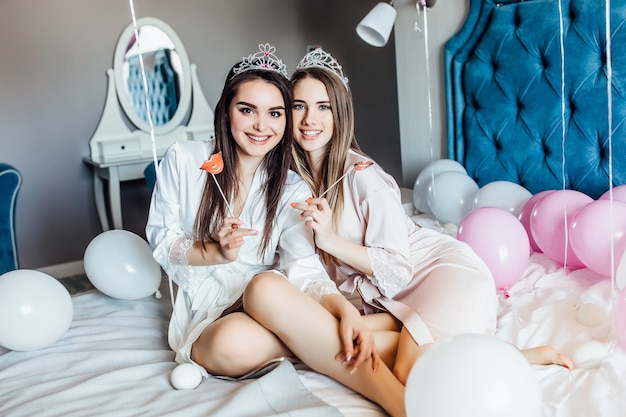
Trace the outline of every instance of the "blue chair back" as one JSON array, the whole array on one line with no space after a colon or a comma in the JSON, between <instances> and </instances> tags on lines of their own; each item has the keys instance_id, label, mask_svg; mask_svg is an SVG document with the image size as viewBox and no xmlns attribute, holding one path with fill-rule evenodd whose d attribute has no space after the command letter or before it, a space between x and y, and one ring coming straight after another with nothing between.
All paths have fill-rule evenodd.
<instances>
[{"instance_id":1,"label":"blue chair back","mask_svg":"<svg viewBox=\"0 0 626 417\"><path fill-rule=\"evenodd\" d=\"M16 203L18 192L21 186L22 178L20 172L10 165L4 163L0 163L0 275L19 268L15 231L15 215Z\"/></svg>"},{"instance_id":2,"label":"blue chair back","mask_svg":"<svg viewBox=\"0 0 626 417\"><path fill-rule=\"evenodd\" d=\"M156 181L156 171L154 162L150 162L145 168L144 171L144 175L148 188L152 194Z\"/></svg>"}]
</instances>

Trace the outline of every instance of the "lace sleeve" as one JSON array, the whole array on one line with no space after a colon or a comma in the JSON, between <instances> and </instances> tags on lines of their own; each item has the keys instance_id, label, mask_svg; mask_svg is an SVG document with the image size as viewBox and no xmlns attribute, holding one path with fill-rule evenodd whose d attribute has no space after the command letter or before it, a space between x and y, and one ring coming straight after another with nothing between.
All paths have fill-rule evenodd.
<instances>
[{"instance_id":1,"label":"lace sleeve","mask_svg":"<svg viewBox=\"0 0 626 417\"><path fill-rule=\"evenodd\" d=\"M187 291L189 288L189 278L192 268L189 264L187 258L187 253L193 244L193 239L188 236L182 236L171 245L168 258L169 264L165 270L168 275L182 290Z\"/></svg>"},{"instance_id":2,"label":"lace sleeve","mask_svg":"<svg viewBox=\"0 0 626 417\"><path fill-rule=\"evenodd\" d=\"M183 236L176 241L175 241L170 250L169 257L169 262L174 265L188 266L187 253L193 245L193 239L188 236Z\"/></svg>"},{"instance_id":3,"label":"lace sleeve","mask_svg":"<svg viewBox=\"0 0 626 417\"><path fill-rule=\"evenodd\" d=\"M334 282L325 280L316 280L311 282L304 288L304 292L310 296L318 302L320 302L325 295L334 294L341 294Z\"/></svg>"},{"instance_id":4,"label":"lace sleeve","mask_svg":"<svg viewBox=\"0 0 626 417\"><path fill-rule=\"evenodd\" d=\"M368 247L368 252L371 262L371 266L375 276L370 277L373 284L378 287L381 293L388 298L392 298L402 290L412 278L406 269L390 261L389 256L385 250L381 248Z\"/></svg>"}]
</instances>

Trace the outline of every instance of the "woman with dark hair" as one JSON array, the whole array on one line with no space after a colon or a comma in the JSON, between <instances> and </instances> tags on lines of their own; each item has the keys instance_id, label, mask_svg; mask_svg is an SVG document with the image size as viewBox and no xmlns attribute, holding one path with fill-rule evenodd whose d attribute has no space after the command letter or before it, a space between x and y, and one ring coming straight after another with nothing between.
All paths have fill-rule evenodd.
<instances>
[{"instance_id":1,"label":"woman with dark hair","mask_svg":"<svg viewBox=\"0 0 626 417\"><path fill-rule=\"evenodd\" d=\"M357 309L341 294L326 272L315 251L312 235L290 204L311 194L305 182L290 168L292 160L292 88L283 64L274 54L274 48L266 44L231 69L215 112L215 143L181 140L169 148L159 166L159 174L151 203L146 233L155 258L178 288L169 328L169 341L178 362L195 364L204 377L213 376L244 378L267 370L266 365L282 358L298 359L314 370L329 376L378 402L395 416L404 416L403 388L384 365L378 371L378 357L373 350L373 337ZM354 376L354 361L369 363Z\"/></svg>"}]
</instances>

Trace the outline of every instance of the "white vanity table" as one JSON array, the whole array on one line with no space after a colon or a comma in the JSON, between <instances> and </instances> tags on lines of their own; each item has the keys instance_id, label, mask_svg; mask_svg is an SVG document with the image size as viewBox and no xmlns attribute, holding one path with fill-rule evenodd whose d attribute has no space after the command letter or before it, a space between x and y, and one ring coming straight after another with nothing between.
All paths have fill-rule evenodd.
<instances>
[{"instance_id":1,"label":"white vanity table","mask_svg":"<svg viewBox=\"0 0 626 417\"><path fill-rule=\"evenodd\" d=\"M213 113L205 99L197 77L196 64L190 64L183 43L169 26L160 20L148 17L138 19L139 41L135 35L135 28L132 23L122 32L116 47L112 69L107 70L108 85L105 107L98 126L90 142L90 155L83 157L83 161L93 168L94 182L94 196L99 218L103 231L123 228L120 190L122 182L144 178L144 169L156 159L160 159L171 144L180 140L210 140L214 139ZM146 80L139 78L139 56L143 63L142 75L146 73ZM148 85L148 98L143 89L143 85ZM108 221L110 211L112 226ZM108 189L103 185L108 181Z\"/></svg>"},{"instance_id":2,"label":"white vanity table","mask_svg":"<svg viewBox=\"0 0 626 417\"><path fill-rule=\"evenodd\" d=\"M93 160L88 156L84 156L83 161L93 167L94 186L94 195L99 218L103 231L114 229L122 229L121 190L121 183L125 181L135 180L144 178L144 170L149 163L153 161L152 158L122 161L116 162L97 162ZM108 181L108 192L105 191L104 182ZM111 224L109 223L108 216L109 209L111 217ZM108 194L108 204L105 197Z\"/></svg>"}]
</instances>

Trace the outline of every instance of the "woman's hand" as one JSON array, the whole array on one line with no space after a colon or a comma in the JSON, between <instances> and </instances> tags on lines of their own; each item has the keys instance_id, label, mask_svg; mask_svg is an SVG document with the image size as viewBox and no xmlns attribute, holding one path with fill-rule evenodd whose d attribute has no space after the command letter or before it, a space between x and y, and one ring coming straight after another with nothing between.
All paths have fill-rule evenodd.
<instances>
[{"instance_id":1,"label":"woman's hand","mask_svg":"<svg viewBox=\"0 0 626 417\"><path fill-rule=\"evenodd\" d=\"M218 236L218 241L221 255L228 261L232 262L236 260L241 247L245 242L244 237L257 235L258 231L246 228L240 228L241 222L239 219L232 217L226 217L222 225L217 234Z\"/></svg>"},{"instance_id":2,"label":"woman's hand","mask_svg":"<svg viewBox=\"0 0 626 417\"><path fill-rule=\"evenodd\" d=\"M325 198L308 198L305 204L292 203L291 206L302 211L301 215L306 221L306 225L312 229L314 233L316 245L323 250L327 251L328 247L336 236L333 227L333 214L328 202Z\"/></svg>"},{"instance_id":3,"label":"woman's hand","mask_svg":"<svg viewBox=\"0 0 626 417\"><path fill-rule=\"evenodd\" d=\"M344 315L340 319L340 335L344 346L344 350L336 355L335 359L341 361L350 368L351 373L355 372L361 364L369 358L372 358L372 369L376 372L380 363L380 358L375 346L373 333L368 327L359 313L355 309L356 313L350 312Z\"/></svg>"}]
</instances>

